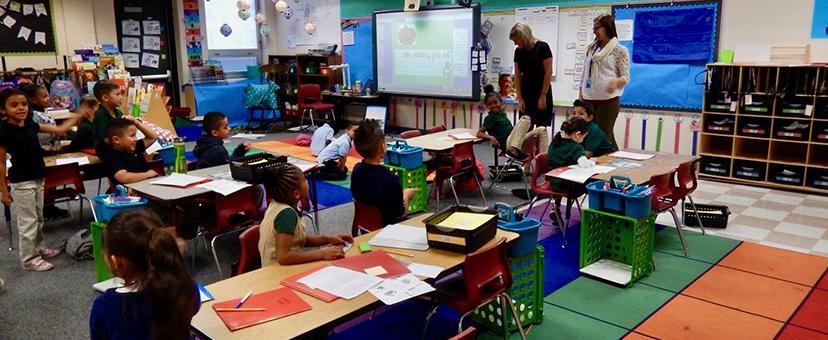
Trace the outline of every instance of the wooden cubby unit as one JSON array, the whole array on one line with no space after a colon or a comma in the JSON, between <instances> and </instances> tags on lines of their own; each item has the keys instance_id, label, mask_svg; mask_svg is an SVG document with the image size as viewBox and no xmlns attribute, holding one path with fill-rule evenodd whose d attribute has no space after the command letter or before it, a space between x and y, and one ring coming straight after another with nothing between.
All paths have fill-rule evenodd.
<instances>
[{"instance_id":1,"label":"wooden cubby unit","mask_svg":"<svg viewBox=\"0 0 828 340\"><path fill-rule=\"evenodd\" d=\"M733 149L733 156L737 158L762 161L766 161L768 158L768 149L770 144L769 140L756 139L752 138L737 137Z\"/></svg>"},{"instance_id":2,"label":"wooden cubby unit","mask_svg":"<svg viewBox=\"0 0 828 340\"><path fill-rule=\"evenodd\" d=\"M734 137L728 136L724 136L709 134L702 134L701 139L706 142L702 142L702 146L701 151L702 154L708 154L718 156L728 157L732 156L733 142Z\"/></svg>"},{"instance_id":3,"label":"wooden cubby unit","mask_svg":"<svg viewBox=\"0 0 828 340\"><path fill-rule=\"evenodd\" d=\"M808 143L799 143L775 140L771 142L769 161L800 165L804 165L807 158L808 150Z\"/></svg>"},{"instance_id":4,"label":"wooden cubby unit","mask_svg":"<svg viewBox=\"0 0 828 340\"><path fill-rule=\"evenodd\" d=\"M810 151L808 157L808 165L828 168L828 145L810 145Z\"/></svg>"}]
</instances>

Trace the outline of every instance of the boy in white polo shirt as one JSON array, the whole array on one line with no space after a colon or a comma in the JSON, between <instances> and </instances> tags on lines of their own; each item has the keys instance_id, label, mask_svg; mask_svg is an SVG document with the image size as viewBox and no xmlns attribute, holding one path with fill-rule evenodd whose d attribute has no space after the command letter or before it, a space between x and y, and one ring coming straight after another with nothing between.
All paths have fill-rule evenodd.
<instances>
[{"instance_id":1,"label":"boy in white polo shirt","mask_svg":"<svg viewBox=\"0 0 828 340\"><path fill-rule=\"evenodd\" d=\"M343 180L347 178L348 170L346 163L348 154L353 145L352 141L355 129L357 125L354 123L350 123L343 134L328 145L320 152L317 158L317 162L324 165L321 169L318 178L324 180Z\"/></svg>"},{"instance_id":2,"label":"boy in white polo shirt","mask_svg":"<svg viewBox=\"0 0 828 340\"><path fill-rule=\"evenodd\" d=\"M318 156L325 147L331 143L334 139L334 130L329 126L330 125L326 123L320 127L316 129L312 136L310 147L311 151L314 156Z\"/></svg>"}]
</instances>

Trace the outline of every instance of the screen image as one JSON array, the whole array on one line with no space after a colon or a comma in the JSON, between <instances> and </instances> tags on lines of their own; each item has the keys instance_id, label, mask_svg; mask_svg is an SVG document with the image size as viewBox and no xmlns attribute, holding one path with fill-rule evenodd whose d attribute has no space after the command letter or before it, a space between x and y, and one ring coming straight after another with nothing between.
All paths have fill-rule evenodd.
<instances>
[{"instance_id":1,"label":"screen image","mask_svg":"<svg viewBox=\"0 0 828 340\"><path fill-rule=\"evenodd\" d=\"M479 95L478 73L471 71L471 48L477 42L479 15L479 7L471 8L452 8L429 10L414 12L375 12L374 31L375 45L375 69L378 91L386 93L474 99Z\"/></svg>"}]
</instances>

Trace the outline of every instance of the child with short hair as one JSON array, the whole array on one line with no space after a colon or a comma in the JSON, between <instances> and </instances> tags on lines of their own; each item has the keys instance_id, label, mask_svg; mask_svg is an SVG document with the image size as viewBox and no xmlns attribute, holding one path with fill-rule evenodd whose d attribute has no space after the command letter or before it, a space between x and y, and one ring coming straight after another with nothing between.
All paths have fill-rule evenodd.
<instances>
[{"instance_id":1,"label":"child with short hair","mask_svg":"<svg viewBox=\"0 0 828 340\"><path fill-rule=\"evenodd\" d=\"M111 272L125 282L123 287L110 289L95 299L90 314L90 339L189 339L191 319L200 309L199 294L180 253L175 239L167 232L162 229L164 225L157 215L145 209L136 209L120 213L111 219L104 231L102 238L104 259Z\"/></svg>"},{"instance_id":2,"label":"child with short hair","mask_svg":"<svg viewBox=\"0 0 828 340\"><path fill-rule=\"evenodd\" d=\"M230 137L229 121L222 112L209 112L204 117L202 124L203 130L203 134L197 141L193 152L197 160L197 167L200 169L227 164L232 159L242 158L250 148L250 143L245 141L236 147L231 157L224 145L224 140Z\"/></svg>"},{"instance_id":3,"label":"child with short hair","mask_svg":"<svg viewBox=\"0 0 828 340\"><path fill-rule=\"evenodd\" d=\"M94 149L95 145L93 134L93 123L95 114L99 107L99 101L92 95L86 95L81 99L76 112L81 116L81 120L79 124L75 135L67 148L68 151L75 152L88 149Z\"/></svg>"},{"instance_id":4,"label":"child with short hair","mask_svg":"<svg viewBox=\"0 0 828 340\"><path fill-rule=\"evenodd\" d=\"M46 271L52 269L53 265L43 259L58 255L61 252L57 249L46 248L43 241L43 230L44 182L46 171L42 148L38 145L38 132L58 134L66 133L77 121L77 117L68 119L58 126L39 124L28 118L29 112L28 100L23 92L12 89L0 90L0 111L6 118L0 125L0 183L6 183L6 164L7 154L11 155L11 167L8 171L8 177L14 197L14 201L5 184L0 186L0 198L3 204L7 206L11 204L16 213L19 239L19 255L24 271Z\"/></svg>"},{"instance_id":5,"label":"child with short hair","mask_svg":"<svg viewBox=\"0 0 828 340\"><path fill-rule=\"evenodd\" d=\"M130 116L125 116L111 120L106 126L104 143L98 145L97 154L103 160L107 167L109 179L113 186L119 184L129 184L160 175L150 169L145 156L146 148L156 141L157 134L138 120ZM136 138L138 129L146 136L140 142Z\"/></svg>"},{"instance_id":6,"label":"child with short hair","mask_svg":"<svg viewBox=\"0 0 828 340\"><path fill-rule=\"evenodd\" d=\"M559 131L553 138L547 152L548 162L549 169L554 169L565 166L578 165L585 168L594 166L595 162L586 158L584 148L581 144L590 131L587 123L582 117L574 116L568 120L563 122ZM586 192L583 184L577 183L556 178L549 180L553 190L563 193L577 194L579 196Z\"/></svg>"},{"instance_id":7,"label":"child with short hair","mask_svg":"<svg viewBox=\"0 0 828 340\"><path fill-rule=\"evenodd\" d=\"M346 234L309 236L305 234L304 220L301 214L297 209L298 202L307 197L309 189L307 181L302 171L296 166L292 164L285 164L265 170L264 183L270 202L260 225L260 236L258 246L261 257L262 267L272 264L289 265L325 260L332 260L344 257L343 246L349 243L353 243L353 236ZM306 250L305 247L322 247L314 250Z\"/></svg>"},{"instance_id":8,"label":"child with short hair","mask_svg":"<svg viewBox=\"0 0 828 340\"><path fill-rule=\"evenodd\" d=\"M378 121L369 119L361 122L355 130L354 139L357 151L364 159L354 167L351 180L351 190L354 200L364 204L378 208L382 215L383 224L388 225L398 222L406 213L409 201L420 189L402 189L401 179L382 165L387 150L383 132L379 125Z\"/></svg>"},{"instance_id":9,"label":"child with short hair","mask_svg":"<svg viewBox=\"0 0 828 340\"><path fill-rule=\"evenodd\" d=\"M334 139L334 131L328 123L324 123L324 124L316 129L313 134L311 140L310 148L311 152L314 156L318 156L323 149L331 143Z\"/></svg>"},{"instance_id":10,"label":"child with short hair","mask_svg":"<svg viewBox=\"0 0 828 340\"><path fill-rule=\"evenodd\" d=\"M119 85L109 81L103 80L96 83L93 88L94 97L100 102L100 107L96 112L93 121L93 139L96 147L102 142L106 135L106 130L107 124L112 120L124 116L119 107L122 105L122 90Z\"/></svg>"},{"instance_id":11,"label":"child with short hair","mask_svg":"<svg viewBox=\"0 0 828 340\"><path fill-rule=\"evenodd\" d=\"M48 89L45 86L29 83L20 86L20 90L25 94L29 103L29 107L30 111L28 119L32 119L35 123L56 126L56 122L46 111L50 106ZM58 136L50 133L38 133L38 139L41 146L48 156L60 152L60 145Z\"/></svg>"},{"instance_id":12,"label":"child with short hair","mask_svg":"<svg viewBox=\"0 0 828 340\"><path fill-rule=\"evenodd\" d=\"M503 109L501 96L497 92L489 91L484 98L484 102L489 112L482 125L477 133L477 137L485 139L489 139L493 147L503 150L510 156L523 161L528 156L525 151L527 147L526 141L535 136L539 137L539 148L545 148L548 144L548 133L546 127L538 127L532 128L531 116L525 115L521 117L513 128L506 114ZM486 89L491 90L492 88L489 84Z\"/></svg>"},{"instance_id":13,"label":"child with short hair","mask_svg":"<svg viewBox=\"0 0 828 340\"><path fill-rule=\"evenodd\" d=\"M579 100L575 100L573 104L573 115L583 118L587 122L588 128L588 132L582 144L585 150L585 154L587 158L597 157L617 151L615 147L602 130L597 124L593 122L594 115L592 106Z\"/></svg>"},{"instance_id":14,"label":"child with short hair","mask_svg":"<svg viewBox=\"0 0 828 340\"><path fill-rule=\"evenodd\" d=\"M347 178L348 170L346 163L348 154L353 145L354 130L358 124L350 122L344 133L321 151L317 158L317 163L325 165L319 172L318 178L324 180L343 180Z\"/></svg>"}]
</instances>

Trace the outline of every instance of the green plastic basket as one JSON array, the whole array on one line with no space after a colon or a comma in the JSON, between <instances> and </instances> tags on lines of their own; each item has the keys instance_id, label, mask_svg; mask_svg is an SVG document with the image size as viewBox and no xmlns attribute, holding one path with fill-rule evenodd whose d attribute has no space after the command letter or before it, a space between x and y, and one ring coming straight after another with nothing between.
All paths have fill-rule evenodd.
<instances>
[{"instance_id":1,"label":"green plastic basket","mask_svg":"<svg viewBox=\"0 0 828 340\"><path fill-rule=\"evenodd\" d=\"M544 268L544 247L537 246L536 251L529 255L508 259L513 281L512 285L508 293L512 299L524 330L531 324L539 324L543 321L544 307L543 299L544 295L543 286L544 280L543 276ZM505 314L502 309L499 300L494 300L479 308L472 314L472 319L489 329L501 335L517 331L517 325L514 320L511 310L507 304Z\"/></svg>"},{"instance_id":2,"label":"green plastic basket","mask_svg":"<svg viewBox=\"0 0 828 340\"><path fill-rule=\"evenodd\" d=\"M650 273L653 268L653 260L654 233L656 214L652 213L641 219L635 219L628 217L591 209L584 209L581 225L580 254L580 269L585 268L601 260L605 259L629 266L630 278L627 285L631 284L641 277Z\"/></svg>"},{"instance_id":3,"label":"green plastic basket","mask_svg":"<svg viewBox=\"0 0 828 340\"><path fill-rule=\"evenodd\" d=\"M385 165L389 170L400 178L402 187L404 189L418 188L420 189L409 202L406 215L418 212L426 211L428 207L428 194L426 176L427 171L425 165L414 169L407 169L400 167L389 165Z\"/></svg>"},{"instance_id":4,"label":"green plastic basket","mask_svg":"<svg viewBox=\"0 0 828 340\"><path fill-rule=\"evenodd\" d=\"M106 281L114 276L109 270L104 258L103 252L102 237L103 232L107 225L105 222L91 222L90 227L92 236L94 261L96 282Z\"/></svg>"}]
</instances>

